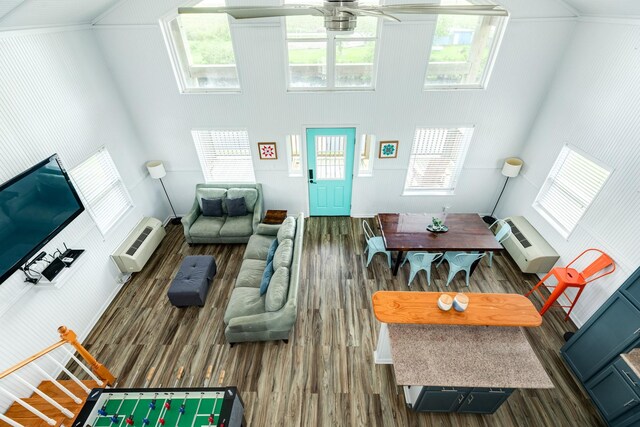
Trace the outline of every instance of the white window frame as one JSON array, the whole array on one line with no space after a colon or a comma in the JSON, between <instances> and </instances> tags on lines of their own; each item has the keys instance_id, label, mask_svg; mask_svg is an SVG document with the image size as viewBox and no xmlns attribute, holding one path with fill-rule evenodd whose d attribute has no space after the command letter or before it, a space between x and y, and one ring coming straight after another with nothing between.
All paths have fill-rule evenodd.
<instances>
[{"instance_id":1,"label":"white window frame","mask_svg":"<svg viewBox=\"0 0 640 427\"><path fill-rule=\"evenodd\" d=\"M458 126L420 126L416 127L413 140L411 145L405 178L403 185L403 191L402 196L422 196L426 195L441 196L445 196L454 195L460 177L464 168L464 164L475 130L475 125L460 125ZM463 139L461 150L452 179L451 188L446 189L430 188L407 188L408 179L411 171L411 164L413 160L413 149L419 130L429 130L430 129L442 130L447 129L463 129L470 133Z\"/></svg>"},{"instance_id":2,"label":"white window frame","mask_svg":"<svg viewBox=\"0 0 640 427\"><path fill-rule=\"evenodd\" d=\"M354 156L355 160L357 175L355 176L362 177L373 177L373 169L375 154L375 148L377 140L375 135L371 134L362 134L359 142L357 145L357 150ZM361 152L366 149L367 140L369 144L368 154L369 164L369 168L361 168Z\"/></svg>"},{"instance_id":3,"label":"white window frame","mask_svg":"<svg viewBox=\"0 0 640 427\"><path fill-rule=\"evenodd\" d=\"M170 23L180 16L176 13L172 13L160 19L160 25L162 33L167 49L178 87L180 93L184 94L229 93L234 94L241 93L242 83L240 70L238 66L237 59L238 58L235 39L232 29L232 25L228 16L227 17L231 38L231 42L234 55L236 72L238 79L238 88L215 88L211 87L205 88L188 86L184 70L188 65L183 65L181 56L190 57L190 52L185 48L184 44L180 45L179 41L174 39ZM183 6L194 6L203 0L194 0ZM177 49L184 49L183 54L179 53Z\"/></svg>"},{"instance_id":4,"label":"white window frame","mask_svg":"<svg viewBox=\"0 0 640 427\"><path fill-rule=\"evenodd\" d=\"M452 90L462 90L467 89L471 90L486 89L491 76L502 41L507 25L509 17L505 16L506 17L499 17L501 20L497 30L497 34L492 43L488 59L486 65L479 83L475 84L429 84L427 78L431 64L430 60L431 52L433 48L433 42L436 36L437 17L433 28L433 33L430 50L429 51L427 61L427 67L425 73L423 89L425 91Z\"/></svg>"},{"instance_id":5,"label":"white window frame","mask_svg":"<svg viewBox=\"0 0 640 427\"><path fill-rule=\"evenodd\" d=\"M103 236L106 236L109 231L113 229L134 206L132 199L126 186L123 181L117 168L113 160L106 147L101 147L99 150L81 163L70 170L69 175L89 214ZM83 189L84 185L91 185L95 186L96 182L84 182L79 179L79 171L95 159L95 156L107 155L103 160L109 169L107 172L116 180L108 183L108 186L103 188L98 197L94 197L91 201L86 195L86 187L84 192ZM95 203L101 201L113 191L118 191L123 198L124 204L120 207L120 211L118 216L110 221L105 223L99 212L96 209ZM94 174L90 177L95 178L97 174Z\"/></svg>"},{"instance_id":6,"label":"white window frame","mask_svg":"<svg viewBox=\"0 0 640 427\"><path fill-rule=\"evenodd\" d=\"M303 167L302 144L302 136L299 134L290 134L286 136L285 142L287 157L288 177L303 177ZM298 153L300 168L299 170L294 170L292 166L293 166L293 146L294 140L298 145Z\"/></svg>"},{"instance_id":7,"label":"white window frame","mask_svg":"<svg viewBox=\"0 0 640 427\"><path fill-rule=\"evenodd\" d=\"M209 128L201 128L199 129L192 129L191 133L194 144L204 178L206 183L234 182L245 183L256 183L254 156L251 146L251 141L247 129L239 128L228 129L222 128L213 129ZM252 173L252 180L240 179L236 177L231 178L225 177L218 180L212 177L208 170L209 163L208 162L206 153L202 149L202 143L199 134L201 132L208 132L212 133L219 132L244 132L246 136L248 154L246 155L250 163L250 169Z\"/></svg>"},{"instance_id":8,"label":"white window frame","mask_svg":"<svg viewBox=\"0 0 640 427\"><path fill-rule=\"evenodd\" d=\"M566 239L568 239L595 200L603 189L611 175L613 169L578 149L572 146L565 144L558 155L532 205L532 206L548 223ZM543 206L540 201L555 183L556 178L562 169L567 158L572 152L580 156L594 165L602 169L607 175L601 183L591 199L583 207L582 211L570 228L566 228L556 217L553 213ZM564 192L571 198L569 191ZM579 182L579 178L573 178ZM558 191L564 191L561 187Z\"/></svg>"},{"instance_id":9,"label":"white window frame","mask_svg":"<svg viewBox=\"0 0 640 427\"><path fill-rule=\"evenodd\" d=\"M340 32L330 31L326 31L326 38L288 38L286 23L286 16L281 19L283 29L285 69L285 75L287 90L289 92L325 92L330 91L347 92L352 91L359 92L374 91L377 83L377 75L380 44L379 42L382 29L382 19L378 19L376 33L376 37L363 37L340 39L335 36L340 36ZM357 41L375 41L372 75L371 86L362 87L352 86L335 86L336 54L335 56L336 40ZM327 45L327 86L303 87L291 87L290 71L289 52L288 45L290 41L293 42L319 42L324 41Z\"/></svg>"}]
</instances>

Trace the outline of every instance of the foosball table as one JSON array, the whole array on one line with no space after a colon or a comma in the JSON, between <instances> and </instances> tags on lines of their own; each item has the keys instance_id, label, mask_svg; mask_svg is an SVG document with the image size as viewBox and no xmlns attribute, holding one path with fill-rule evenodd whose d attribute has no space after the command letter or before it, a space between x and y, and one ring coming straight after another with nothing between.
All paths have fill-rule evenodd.
<instances>
[{"instance_id":1,"label":"foosball table","mask_svg":"<svg viewBox=\"0 0 640 427\"><path fill-rule=\"evenodd\" d=\"M244 405L235 387L219 387L217 388L171 388L93 389L72 427L245 427L244 412Z\"/></svg>"}]
</instances>

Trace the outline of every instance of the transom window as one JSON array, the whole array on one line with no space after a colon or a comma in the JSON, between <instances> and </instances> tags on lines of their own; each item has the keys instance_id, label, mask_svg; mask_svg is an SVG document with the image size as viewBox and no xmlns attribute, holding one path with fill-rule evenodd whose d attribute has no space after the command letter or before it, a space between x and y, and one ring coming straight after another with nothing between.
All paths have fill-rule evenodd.
<instances>
[{"instance_id":1,"label":"transom window","mask_svg":"<svg viewBox=\"0 0 640 427\"><path fill-rule=\"evenodd\" d=\"M199 159L206 182L255 182L255 177L247 130L193 130L192 134Z\"/></svg>"},{"instance_id":2,"label":"transom window","mask_svg":"<svg viewBox=\"0 0 640 427\"><path fill-rule=\"evenodd\" d=\"M81 196L88 211L101 232L104 236L133 205L131 198L107 149L102 147L98 152L70 171L70 175Z\"/></svg>"},{"instance_id":3,"label":"transom window","mask_svg":"<svg viewBox=\"0 0 640 427\"><path fill-rule=\"evenodd\" d=\"M227 90L236 91L240 88L229 23L228 14L189 14L181 15L166 23L164 28L169 42L169 49L177 75L180 89L184 92L222 91ZM224 0L206 0L195 6L225 6Z\"/></svg>"},{"instance_id":4,"label":"transom window","mask_svg":"<svg viewBox=\"0 0 640 427\"><path fill-rule=\"evenodd\" d=\"M415 134L410 155L404 190L404 195L419 194L433 194L440 195L453 194L459 177L473 132L473 128L417 128Z\"/></svg>"},{"instance_id":5,"label":"transom window","mask_svg":"<svg viewBox=\"0 0 640 427\"><path fill-rule=\"evenodd\" d=\"M358 16L356 30L351 34L336 32L327 32L324 26L324 18L316 16L291 16L285 18L288 65L288 88L294 90L339 90L372 89L375 84L376 43L379 30L379 19L374 17ZM303 4L324 4L321 0L304 1ZM300 1L286 0L285 4L298 4Z\"/></svg>"},{"instance_id":6,"label":"transom window","mask_svg":"<svg viewBox=\"0 0 640 427\"><path fill-rule=\"evenodd\" d=\"M452 88L484 88L497 53L499 41L505 26L506 18L502 17L488 16L438 15L430 54L425 83L425 89Z\"/></svg>"},{"instance_id":7,"label":"transom window","mask_svg":"<svg viewBox=\"0 0 640 427\"><path fill-rule=\"evenodd\" d=\"M597 195L610 175L611 170L601 165L565 145L561 151L548 176L534 202L533 207L559 231L564 237L568 237Z\"/></svg>"}]
</instances>

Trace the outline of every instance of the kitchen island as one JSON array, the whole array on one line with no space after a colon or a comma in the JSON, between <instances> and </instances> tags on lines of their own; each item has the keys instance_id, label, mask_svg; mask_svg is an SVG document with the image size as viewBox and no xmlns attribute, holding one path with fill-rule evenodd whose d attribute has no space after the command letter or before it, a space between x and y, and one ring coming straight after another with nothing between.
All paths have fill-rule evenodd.
<instances>
[{"instance_id":1,"label":"kitchen island","mask_svg":"<svg viewBox=\"0 0 640 427\"><path fill-rule=\"evenodd\" d=\"M534 327L541 324L541 318L529 300L519 295L511 294L466 294L469 298L469 308L463 313L452 311L444 312L432 306L441 293L421 292L391 292L379 291L373 297L374 314L383 321L374 358L377 364L392 364L397 385L403 386L407 404L415 411L444 412L492 413L518 388L553 388L553 384L530 346L521 326Z\"/></svg>"}]
</instances>

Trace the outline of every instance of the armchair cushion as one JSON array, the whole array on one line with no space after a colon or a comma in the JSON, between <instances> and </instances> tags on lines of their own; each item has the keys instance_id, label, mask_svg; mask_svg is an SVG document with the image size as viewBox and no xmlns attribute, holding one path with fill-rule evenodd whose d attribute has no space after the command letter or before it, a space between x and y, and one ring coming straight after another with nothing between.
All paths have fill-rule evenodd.
<instances>
[{"instance_id":1,"label":"armchair cushion","mask_svg":"<svg viewBox=\"0 0 640 427\"><path fill-rule=\"evenodd\" d=\"M258 191L253 188L229 188L227 191L227 198L233 199L237 198L244 197L246 205L246 209L250 212L253 212L258 198Z\"/></svg>"},{"instance_id":2,"label":"armchair cushion","mask_svg":"<svg viewBox=\"0 0 640 427\"><path fill-rule=\"evenodd\" d=\"M201 198L202 209L202 213L204 216L221 217L223 216L222 199L209 199Z\"/></svg>"},{"instance_id":3,"label":"armchair cushion","mask_svg":"<svg viewBox=\"0 0 640 427\"><path fill-rule=\"evenodd\" d=\"M191 226L189 230L190 235L194 237L200 237L219 236L222 228L225 224L226 217L215 217L199 216Z\"/></svg>"},{"instance_id":4,"label":"armchair cushion","mask_svg":"<svg viewBox=\"0 0 640 427\"><path fill-rule=\"evenodd\" d=\"M237 317L241 317L264 313L264 306L265 297L260 295L258 288L251 288L243 287L241 288L235 288L232 293L224 315L224 323L228 324L230 320Z\"/></svg>"},{"instance_id":5,"label":"armchair cushion","mask_svg":"<svg viewBox=\"0 0 640 427\"><path fill-rule=\"evenodd\" d=\"M259 289L264 271L267 263L263 260L245 259L242 263L236 282L235 287L247 287Z\"/></svg>"},{"instance_id":6,"label":"armchair cushion","mask_svg":"<svg viewBox=\"0 0 640 427\"><path fill-rule=\"evenodd\" d=\"M250 238L245 251L243 258L246 259L252 259L263 260L267 259L270 248L272 241L278 241L272 236L266 236L257 234L253 234Z\"/></svg>"},{"instance_id":7,"label":"armchair cushion","mask_svg":"<svg viewBox=\"0 0 640 427\"><path fill-rule=\"evenodd\" d=\"M227 210L229 217L234 217L243 216L247 215L247 208L244 197L240 197L238 198L227 198L225 202L226 202Z\"/></svg>"}]
</instances>

